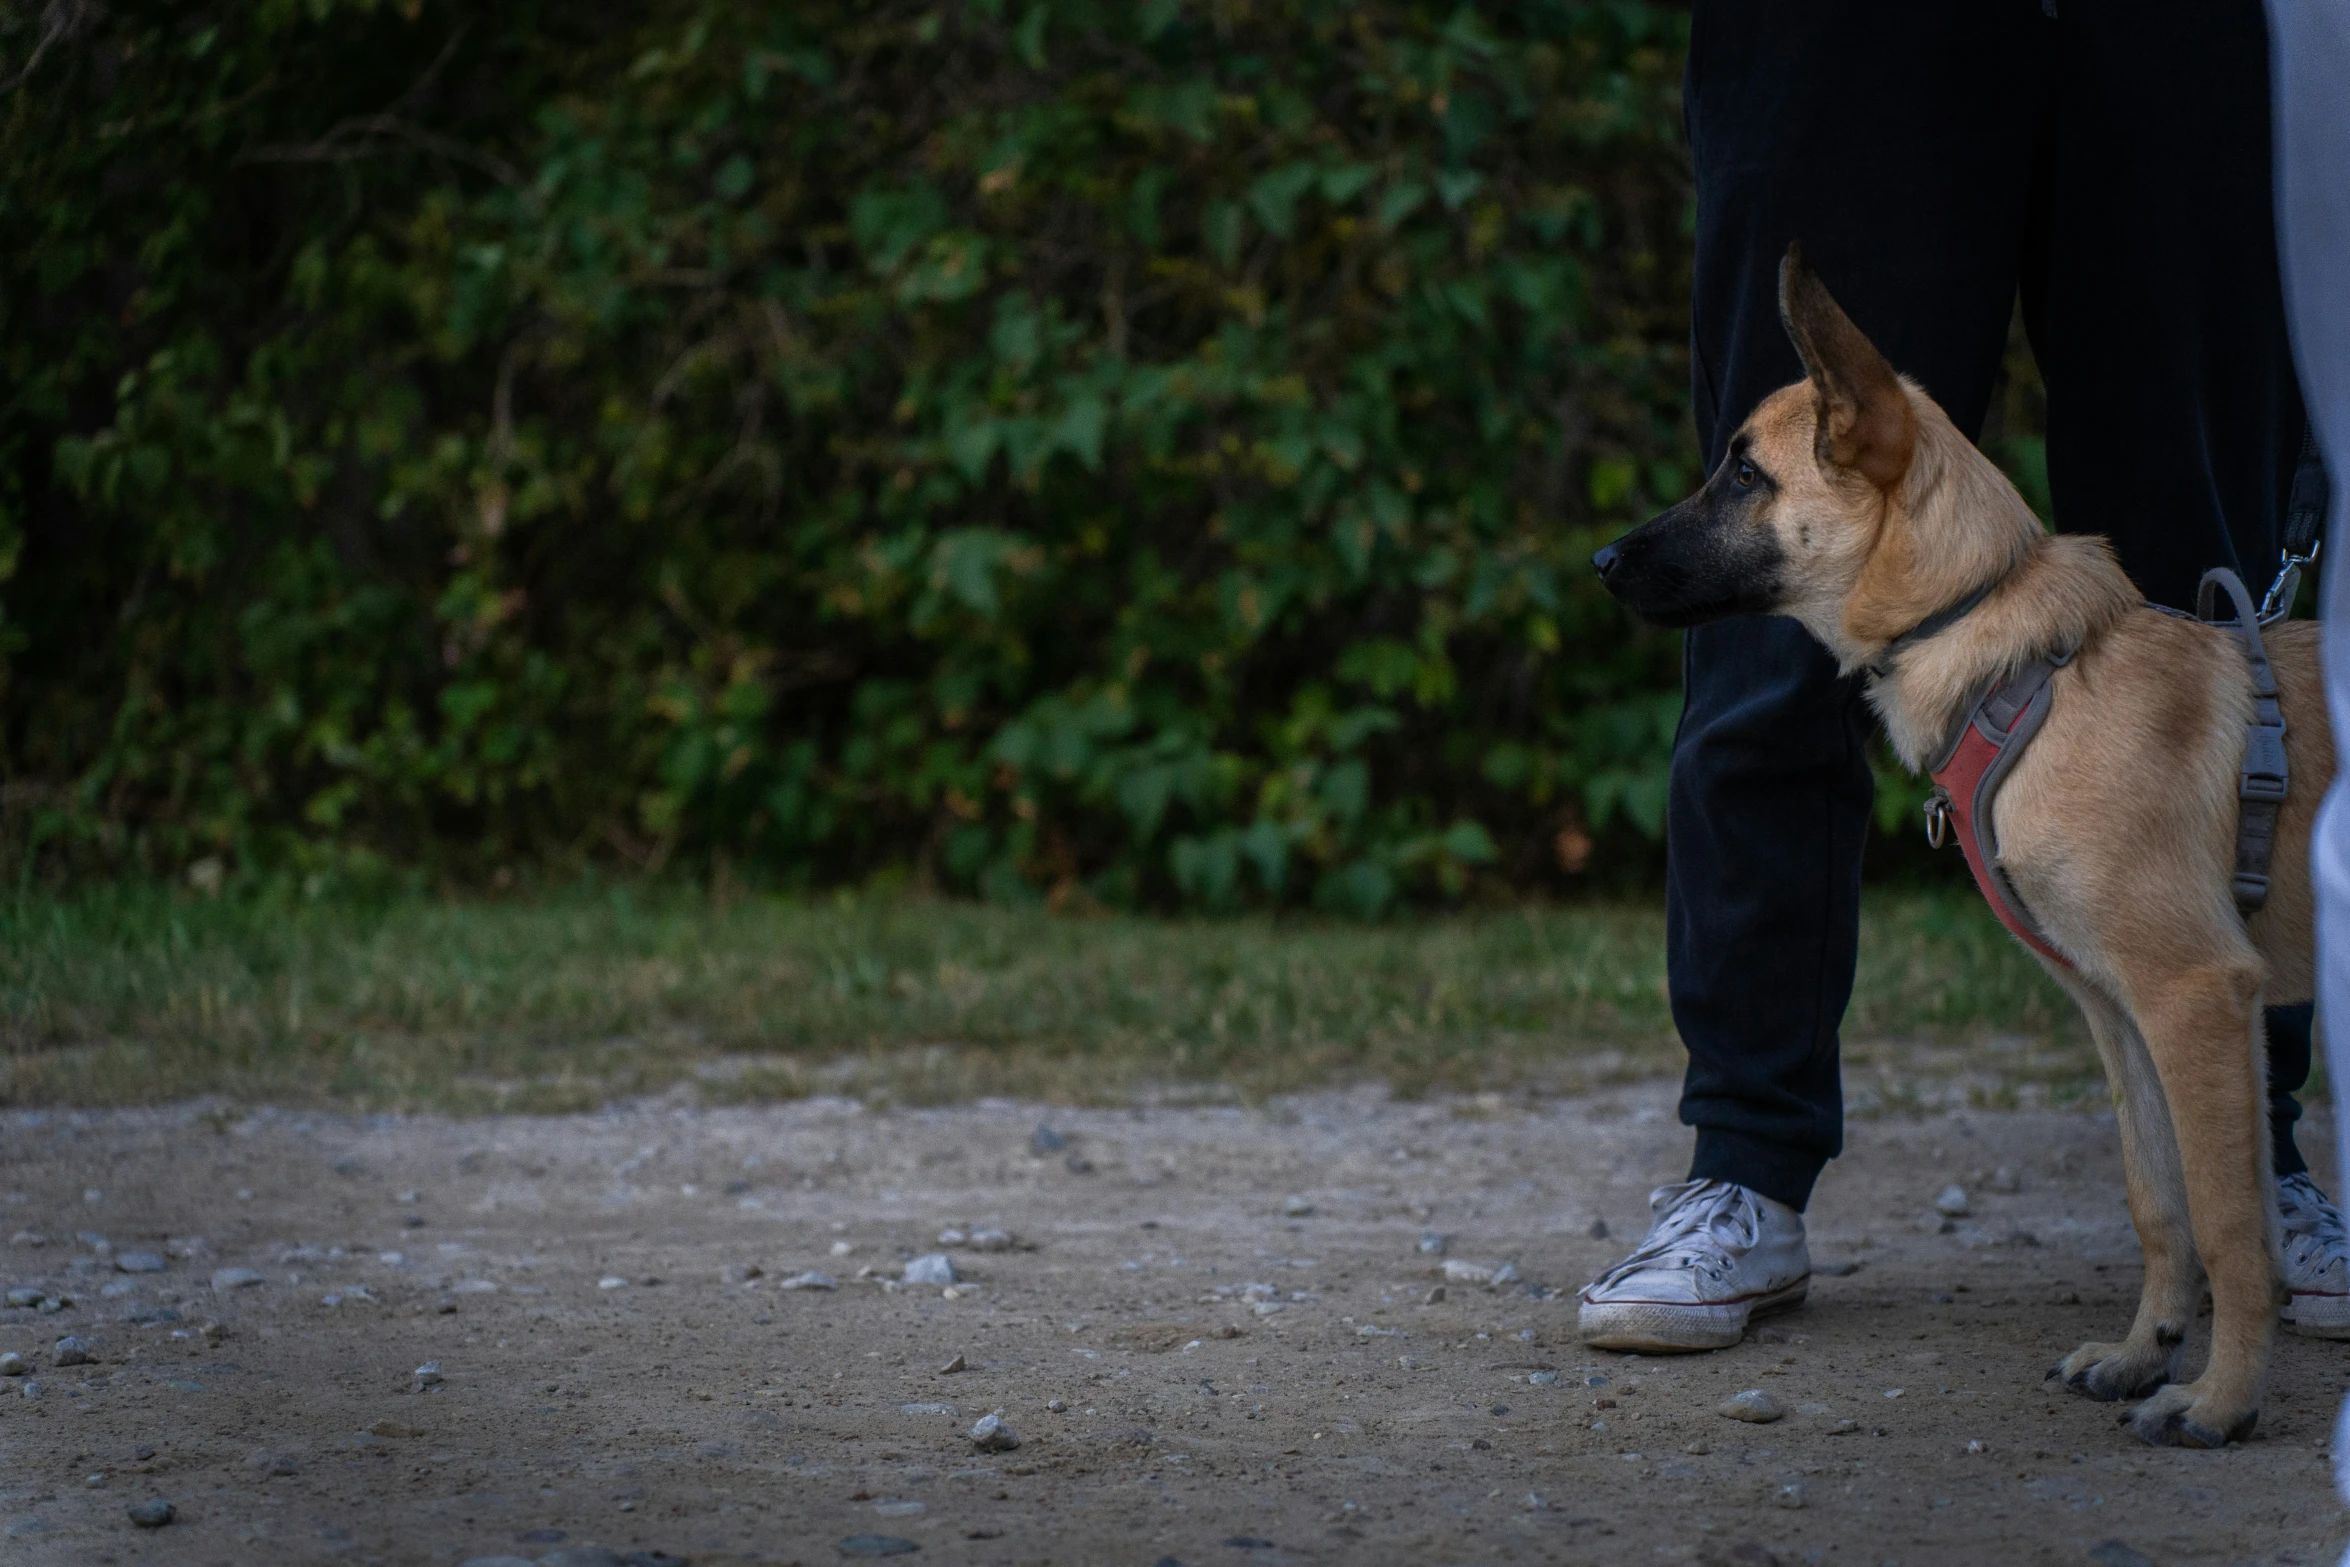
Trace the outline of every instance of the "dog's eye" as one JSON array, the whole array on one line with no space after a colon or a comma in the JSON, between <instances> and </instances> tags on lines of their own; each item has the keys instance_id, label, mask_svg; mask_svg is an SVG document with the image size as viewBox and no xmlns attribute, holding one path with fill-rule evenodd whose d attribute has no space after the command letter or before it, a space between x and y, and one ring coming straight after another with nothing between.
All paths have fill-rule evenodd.
<instances>
[{"instance_id":1,"label":"dog's eye","mask_svg":"<svg viewBox=\"0 0 2350 1567\"><path fill-rule=\"evenodd\" d=\"M1758 472L1751 463L1741 461L1737 466L1734 473L1734 481L1741 489L1752 489L1759 478Z\"/></svg>"}]
</instances>

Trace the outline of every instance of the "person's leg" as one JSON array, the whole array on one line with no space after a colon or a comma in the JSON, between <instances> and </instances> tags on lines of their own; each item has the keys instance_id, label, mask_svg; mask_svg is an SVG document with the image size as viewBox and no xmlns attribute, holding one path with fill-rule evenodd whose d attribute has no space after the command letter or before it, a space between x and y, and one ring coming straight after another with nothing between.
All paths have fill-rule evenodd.
<instances>
[{"instance_id":1,"label":"person's leg","mask_svg":"<svg viewBox=\"0 0 2350 1567\"><path fill-rule=\"evenodd\" d=\"M2270 1130L2274 1172L2280 1179L2308 1172L2309 1166L2297 1146L2294 1129L2302 1114L2297 1094L2306 1085L2312 1066L2314 1005L2308 1002L2266 1009Z\"/></svg>"},{"instance_id":2,"label":"person's leg","mask_svg":"<svg viewBox=\"0 0 2350 1567\"><path fill-rule=\"evenodd\" d=\"M2341 114L2342 83L2350 80L2350 11L2334 0L2272 0L2277 198L2283 274L2295 350L2314 430L2333 484L2321 610L2325 617L2325 675L2334 734L2350 735L2350 398L2350 121ZM2342 1173L2350 1179L2350 1063L2350 784L2335 780L2316 825L2311 851L2317 898L2319 1005L2328 1022L2326 1037ZM2338 1488L2350 1499L2350 1406L2346 1406L2334 1444Z\"/></svg>"},{"instance_id":3,"label":"person's leg","mask_svg":"<svg viewBox=\"0 0 2350 1567\"><path fill-rule=\"evenodd\" d=\"M1778 319L1775 277L1788 243L1798 239L1843 306L1900 369L1918 378L1970 435L1985 415L2013 305L2048 24L2036 0L1906 0L1903 4L1698 0L1684 99L1698 191L1692 341L1696 422L1709 471L1755 403L1802 372ZM1737 1182L1799 1210L1842 1137L1837 1030L1850 994L1857 942L1859 863L1871 806L1864 709L1825 653L1791 620L1748 618L1695 629L1685 637L1685 708L1674 752L1668 818L1668 958L1673 1016L1690 1058L1680 1118L1697 1129L1693 1176Z\"/></svg>"},{"instance_id":4,"label":"person's leg","mask_svg":"<svg viewBox=\"0 0 2350 1567\"><path fill-rule=\"evenodd\" d=\"M2137 587L2155 602L2188 609L2204 570L2232 565L2259 597L2277 569L2286 497L2305 429L2278 274L2271 172L2267 36L2259 0L2066 0L2056 25L2055 126L2041 214L2045 270L2026 269L2024 307L2049 393L2049 475L2061 530L2106 534ZM2307 1169L2291 1137L2311 1059L2308 1011L2269 1010L2273 1145L2279 1177Z\"/></svg>"}]
</instances>

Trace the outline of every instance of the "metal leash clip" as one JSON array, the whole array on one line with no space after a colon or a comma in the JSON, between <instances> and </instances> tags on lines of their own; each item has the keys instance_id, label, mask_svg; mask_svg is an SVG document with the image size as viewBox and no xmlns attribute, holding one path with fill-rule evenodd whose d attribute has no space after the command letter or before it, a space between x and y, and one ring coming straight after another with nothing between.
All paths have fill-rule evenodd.
<instances>
[{"instance_id":1,"label":"metal leash clip","mask_svg":"<svg viewBox=\"0 0 2350 1567\"><path fill-rule=\"evenodd\" d=\"M1940 849L1949 842L1952 819L1952 803L1947 794L1938 789L1923 802L1925 835L1931 848Z\"/></svg>"},{"instance_id":2,"label":"metal leash clip","mask_svg":"<svg viewBox=\"0 0 2350 1567\"><path fill-rule=\"evenodd\" d=\"M2314 565L2322 550L2322 538L2311 542L2306 553L2297 553L2290 549L2284 550L2278 574L2264 597L2258 612L2259 620L2264 627L2290 614L2296 598L2304 568Z\"/></svg>"}]
</instances>

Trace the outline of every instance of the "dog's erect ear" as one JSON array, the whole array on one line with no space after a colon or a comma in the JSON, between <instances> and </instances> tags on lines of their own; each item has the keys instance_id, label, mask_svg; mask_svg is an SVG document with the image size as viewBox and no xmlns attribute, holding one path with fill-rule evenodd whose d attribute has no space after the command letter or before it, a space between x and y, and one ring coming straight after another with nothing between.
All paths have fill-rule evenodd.
<instances>
[{"instance_id":1,"label":"dog's erect ear","mask_svg":"<svg viewBox=\"0 0 2350 1567\"><path fill-rule=\"evenodd\" d=\"M1779 295L1782 320L1817 394L1819 415L1814 450L1820 463L1857 472L1881 489L1892 490L1909 470L1916 437L1914 418L1896 372L1841 308L1803 258L1799 242L1791 244L1780 268Z\"/></svg>"}]
</instances>

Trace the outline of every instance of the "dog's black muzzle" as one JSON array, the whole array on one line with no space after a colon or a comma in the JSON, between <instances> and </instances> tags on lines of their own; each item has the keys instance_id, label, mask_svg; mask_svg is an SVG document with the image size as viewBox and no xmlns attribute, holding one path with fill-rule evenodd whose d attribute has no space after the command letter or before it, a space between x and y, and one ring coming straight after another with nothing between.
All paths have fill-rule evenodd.
<instances>
[{"instance_id":1,"label":"dog's black muzzle","mask_svg":"<svg viewBox=\"0 0 2350 1567\"><path fill-rule=\"evenodd\" d=\"M1758 517L1762 494L1725 485L1719 474L1706 488L1594 553L1591 563L1607 590L1641 619L1669 628L1688 627L1740 614L1772 612L1780 599L1785 561L1774 531Z\"/></svg>"}]
</instances>

